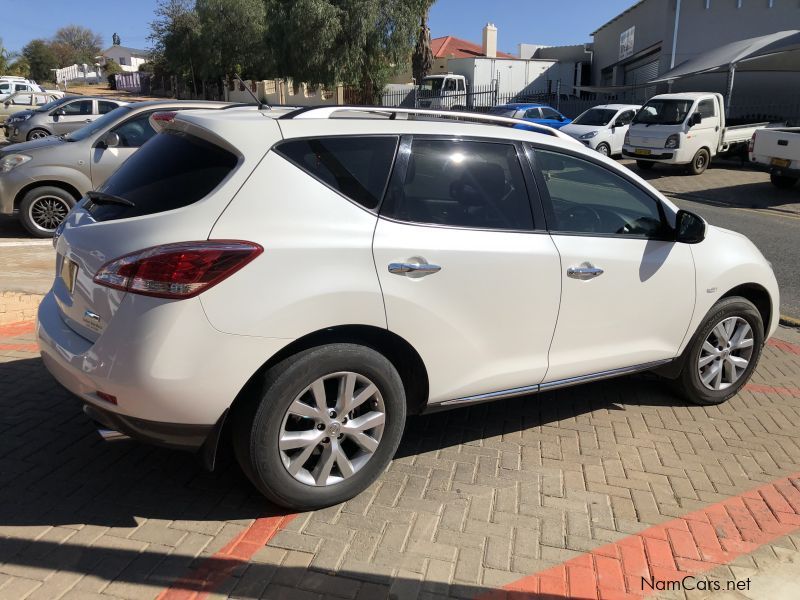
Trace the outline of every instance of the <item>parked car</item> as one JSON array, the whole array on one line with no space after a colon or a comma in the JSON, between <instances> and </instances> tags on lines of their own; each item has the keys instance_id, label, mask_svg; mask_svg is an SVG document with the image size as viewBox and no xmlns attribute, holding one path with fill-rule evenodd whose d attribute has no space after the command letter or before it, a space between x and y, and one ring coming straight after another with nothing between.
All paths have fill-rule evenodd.
<instances>
[{"instance_id":1,"label":"parked car","mask_svg":"<svg viewBox=\"0 0 800 600\"><path fill-rule=\"evenodd\" d=\"M316 107L269 119L273 111L183 111L100 187L80 202L56 232L56 278L39 309L37 331L43 362L56 379L83 402L86 414L106 426L143 440L196 451L212 467L219 440L231 439L244 472L267 498L296 510L309 510L351 499L374 481L394 455L409 415L534 393L655 368L696 404L719 404L737 393L753 373L764 343L779 325L779 291L770 265L750 241L679 208L629 170L547 127L531 132L486 123L520 124L517 120L470 114L467 120L451 112L411 109ZM418 115L423 119L377 118Z\"/></svg>"},{"instance_id":2,"label":"parked car","mask_svg":"<svg viewBox=\"0 0 800 600\"><path fill-rule=\"evenodd\" d=\"M714 155L732 151L747 144L756 129L768 125L761 123L733 126L726 125L724 97L719 93L686 92L682 93L656 95L650 99L636 115L625 137L623 156L636 159L638 168L645 170L652 168L657 163L687 165L691 174L696 175L704 173Z\"/></svg>"},{"instance_id":3,"label":"parked car","mask_svg":"<svg viewBox=\"0 0 800 600\"><path fill-rule=\"evenodd\" d=\"M45 90L40 86L34 82L20 77L9 76L0 77L0 100L4 99L15 92L44 92Z\"/></svg>"},{"instance_id":4,"label":"parked car","mask_svg":"<svg viewBox=\"0 0 800 600\"><path fill-rule=\"evenodd\" d=\"M0 123L5 123L6 119L10 116L23 111L32 111L58 98L54 95L49 93L37 92L15 92L0 102Z\"/></svg>"},{"instance_id":5,"label":"parked car","mask_svg":"<svg viewBox=\"0 0 800 600\"><path fill-rule=\"evenodd\" d=\"M560 128L571 123L572 121L551 107L542 104L520 103L508 103L510 104L499 105L492 108L489 113L495 115L521 119L556 129Z\"/></svg>"},{"instance_id":6,"label":"parked car","mask_svg":"<svg viewBox=\"0 0 800 600\"><path fill-rule=\"evenodd\" d=\"M6 132L7 138L12 142L30 141L53 135L63 135L77 130L101 116L127 103L119 100L99 97L83 96L84 97L64 96L59 103L45 110L36 110L25 120L21 122L15 122Z\"/></svg>"},{"instance_id":7,"label":"parked car","mask_svg":"<svg viewBox=\"0 0 800 600\"><path fill-rule=\"evenodd\" d=\"M80 129L62 136L51 136L5 147L0 152L0 213L11 213L17 210L21 223L30 234L37 237L50 237L75 203L87 192L103 184L109 176L156 133L148 119L156 112L204 108L221 108L227 103L196 101L179 101L173 100L124 104Z\"/></svg>"},{"instance_id":8,"label":"parked car","mask_svg":"<svg viewBox=\"0 0 800 600\"><path fill-rule=\"evenodd\" d=\"M770 172L771 182L778 188L787 189L793 187L800 178L800 126L791 128L765 128L756 130L753 134L748 148L750 161L753 165Z\"/></svg>"},{"instance_id":9,"label":"parked car","mask_svg":"<svg viewBox=\"0 0 800 600\"><path fill-rule=\"evenodd\" d=\"M569 124L562 127L561 131L570 135L588 147L608 156L621 154L625 135L632 120L641 105L619 104L607 104L590 108L581 114Z\"/></svg>"}]
</instances>

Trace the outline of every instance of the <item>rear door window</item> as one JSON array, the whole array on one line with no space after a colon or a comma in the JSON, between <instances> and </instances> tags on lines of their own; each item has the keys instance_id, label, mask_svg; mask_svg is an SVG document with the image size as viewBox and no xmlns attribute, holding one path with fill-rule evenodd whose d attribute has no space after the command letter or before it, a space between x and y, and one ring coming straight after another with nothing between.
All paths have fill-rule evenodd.
<instances>
[{"instance_id":1,"label":"rear door window","mask_svg":"<svg viewBox=\"0 0 800 600\"><path fill-rule=\"evenodd\" d=\"M376 137L327 137L290 140L281 144L276 148L277 152L324 184L367 209L373 210L379 203L383 195L393 163L398 141L398 137Z\"/></svg>"},{"instance_id":2,"label":"rear door window","mask_svg":"<svg viewBox=\"0 0 800 600\"><path fill-rule=\"evenodd\" d=\"M108 101L98 100L98 110L99 114L105 114L112 111L118 107L119 105L116 103Z\"/></svg>"},{"instance_id":3,"label":"rear door window","mask_svg":"<svg viewBox=\"0 0 800 600\"><path fill-rule=\"evenodd\" d=\"M169 131L156 136L128 159L122 165L98 191L120 197L130 202L134 206L89 201L85 206L97 222L153 214L188 206L204 198L220 184L236 167L238 159L234 154L216 145L189 134Z\"/></svg>"},{"instance_id":4,"label":"rear door window","mask_svg":"<svg viewBox=\"0 0 800 600\"><path fill-rule=\"evenodd\" d=\"M92 108L93 100L82 100L80 101L71 102L63 105L58 109L63 111L66 116L83 115L92 115L93 106Z\"/></svg>"}]
</instances>

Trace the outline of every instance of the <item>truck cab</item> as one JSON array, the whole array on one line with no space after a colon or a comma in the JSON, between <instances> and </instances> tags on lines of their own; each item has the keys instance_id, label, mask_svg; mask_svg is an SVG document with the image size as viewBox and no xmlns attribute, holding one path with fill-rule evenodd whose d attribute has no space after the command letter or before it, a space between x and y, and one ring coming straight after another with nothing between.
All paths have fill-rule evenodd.
<instances>
[{"instance_id":1,"label":"truck cab","mask_svg":"<svg viewBox=\"0 0 800 600\"><path fill-rule=\"evenodd\" d=\"M463 110L467 105L467 95L466 80L464 76L451 73L426 76L420 83L418 91L418 106L421 108Z\"/></svg>"}]
</instances>

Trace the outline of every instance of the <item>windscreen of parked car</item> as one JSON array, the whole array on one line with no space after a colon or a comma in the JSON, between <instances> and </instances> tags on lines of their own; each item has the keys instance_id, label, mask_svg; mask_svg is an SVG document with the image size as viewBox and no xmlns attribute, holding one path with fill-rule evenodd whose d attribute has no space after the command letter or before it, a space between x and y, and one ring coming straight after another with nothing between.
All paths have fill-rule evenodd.
<instances>
[{"instance_id":1,"label":"windscreen of parked car","mask_svg":"<svg viewBox=\"0 0 800 600\"><path fill-rule=\"evenodd\" d=\"M81 141L103 131L109 126L119 120L131 111L133 107L125 105L118 108L102 116L88 124L62 137L67 141L72 142Z\"/></svg>"},{"instance_id":2,"label":"windscreen of parked car","mask_svg":"<svg viewBox=\"0 0 800 600\"><path fill-rule=\"evenodd\" d=\"M223 148L193 135L174 131L166 131L154 137L127 160L97 191L120 198L122 202L104 202L89 200L85 207L96 221L107 221L153 214L188 206L207 196L234 170L238 162L237 156Z\"/></svg>"},{"instance_id":3,"label":"windscreen of parked car","mask_svg":"<svg viewBox=\"0 0 800 600\"><path fill-rule=\"evenodd\" d=\"M51 110L64 103L69 101L73 99L73 98L65 96L51 101L35 109L35 112L46 112Z\"/></svg>"},{"instance_id":4,"label":"windscreen of parked car","mask_svg":"<svg viewBox=\"0 0 800 600\"><path fill-rule=\"evenodd\" d=\"M638 112L633 121L633 124L660 125L675 125L683 123L687 116L693 104L692 100L659 99L650 101Z\"/></svg>"},{"instance_id":5,"label":"windscreen of parked car","mask_svg":"<svg viewBox=\"0 0 800 600\"><path fill-rule=\"evenodd\" d=\"M500 106L498 106L490 109L489 113L496 116L506 117L513 118L517 111L517 109Z\"/></svg>"},{"instance_id":6,"label":"windscreen of parked car","mask_svg":"<svg viewBox=\"0 0 800 600\"><path fill-rule=\"evenodd\" d=\"M592 126L607 126L618 112L614 109L608 109L592 108L579 115L573 122L572 124Z\"/></svg>"}]
</instances>

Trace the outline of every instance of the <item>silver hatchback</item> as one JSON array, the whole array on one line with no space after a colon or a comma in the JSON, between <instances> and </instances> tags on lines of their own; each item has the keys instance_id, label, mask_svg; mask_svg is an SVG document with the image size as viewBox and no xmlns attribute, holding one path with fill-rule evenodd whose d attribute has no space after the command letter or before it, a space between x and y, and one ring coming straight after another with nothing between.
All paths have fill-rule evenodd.
<instances>
[{"instance_id":1,"label":"silver hatchback","mask_svg":"<svg viewBox=\"0 0 800 600\"><path fill-rule=\"evenodd\" d=\"M92 97L65 97L30 112L15 119L10 119L6 131L6 136L12 143L35 140L52 135L63 135L76 130L123 105L128 102L112 99Z\"/></svg>"}]
</instances>

